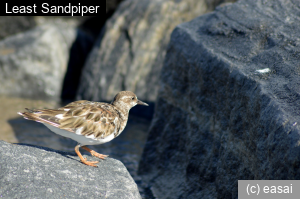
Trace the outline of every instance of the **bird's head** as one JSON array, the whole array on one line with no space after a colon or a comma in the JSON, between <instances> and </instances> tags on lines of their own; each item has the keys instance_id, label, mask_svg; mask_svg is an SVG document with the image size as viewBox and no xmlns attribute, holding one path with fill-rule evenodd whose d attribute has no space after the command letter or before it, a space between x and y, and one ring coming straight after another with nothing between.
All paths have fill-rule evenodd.
<instances>
[{"instance_id":1,"label":"bird's head","mask_svg":"<svg viewBox=\"0 0 300 199\"><path fill-rule=\"evenodd\" d=\"M111 103L113 105L121 109L129 111L131 108L137 105L142 105L147 106L149 105L145 103L140 100L138 100L136 95L133 92L129 91L121 91L116 95Z\"/></svg>"}]
</instances>

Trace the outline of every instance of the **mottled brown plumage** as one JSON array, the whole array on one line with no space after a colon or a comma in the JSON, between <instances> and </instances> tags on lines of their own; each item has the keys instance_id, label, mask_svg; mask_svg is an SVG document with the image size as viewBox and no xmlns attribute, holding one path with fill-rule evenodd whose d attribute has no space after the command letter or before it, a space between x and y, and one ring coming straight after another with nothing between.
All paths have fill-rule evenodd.
<instances>
[{"instance_id":1,"label":"mottled brown plumage","mask_svg":"<svg viewBox=\"0 0 300 199\"><path fill-rule=\"evenodd\" d=\"M56 109L37 109L31 110L27 109L28 112L18 113L26 119L32 120L43 123L52 131L63 136L76 140L80 144L75 147L75 150L82 162L93 167L95 162L88 162L82 156L79 151L79 146L92 153L91 154L102 159L106 157L105 155L99 154L83 146L88 145L101 144L109 141L118 136L124 129L127 123L129 111L132 107L138 104L143 105L147 105L147 104L137 99L136 95L130 91L122 91L117 94L111 104L98 102L94 102L83 100L73 102L63 107Z\"/></svg>"}]
</instances>

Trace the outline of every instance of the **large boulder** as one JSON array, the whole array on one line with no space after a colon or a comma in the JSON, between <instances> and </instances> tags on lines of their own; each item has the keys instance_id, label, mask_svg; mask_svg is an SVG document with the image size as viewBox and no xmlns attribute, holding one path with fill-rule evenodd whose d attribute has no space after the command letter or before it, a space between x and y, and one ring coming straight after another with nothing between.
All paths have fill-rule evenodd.
<instances>
[{"instance_id":1,"label":"large boulder","mask_svg":"<svg viewBox=\"0 0 300 199\"><path fill-rule=\"evenodd\" d=\"M254 179L275 180L300 179L300 130L299 126L300 114L300 80L299 76L300 50L299 34L300 30L299 12L300 8L299 2L291 0L275 0L271 1L257 0L241 0L241 1L218 8L213 12L197 18L187 23L180 24L173 32L160 78L161 86L156 103L156 110L150 129L149 135L139 167L139 172L145 184L146 189L158 198L238 198L238 180Z\"/></svg>"},{"instance_id":2,"label":"large boulder","mask_svg":"<svg viewBox=\"0 0 300 199\"><path fill-rule=\"evenodd\" d=\"M46 24L48 25L39 26L29 31L5 38L4 40L0 41L0 94L4 94L13 96L37 98L42 99L57 99L60 95L63 80L67 67L69 55L69 51L72 43L75 39L77 32L75 28L57 26Z\"/></svg>"},{"instance_id":3,"label":"large boulder","mask_svg":"<svg viewBox=\"0 0 300 199\"><path fill-rule=\"evenodd\" d=\"M29 17L16 17L2 16L0 19L0 24L2 28L0 31L0 73L2 87L0 90L0 94L38 99L57 99L61 97L68 100L74 100L78 85L83 64L93 45L102 27L105 22L106 18L90 17L45 17L41 16ZM119 1L115 0L110 7L108 12L113 12Z\"/></svg>"},{"instance_id":4,"label":"large boulder","mask_svg":"<svg viewBox=\"0 0 300 199\"><path fill-rule=\"evenodd\" d=\"M137 198L141 198L136 184L128 172L126 168L121 162L111 158L105 160L101 160L98 164L98 168L88 166L81 163L78 157L71 154L53 150L44 147L10 144L0 140L0 196L4 198L118 198L126 198L130 199ZM88 156L88 159L96 162L97 158Z\"/></svg>"},{"instance_id":5,"label":"large boulder","mask_svg":"<svg viewBox=\"0 0 300 199\"><path fill-rule=\"evenodd\" d=\"M211 10L219 3L226 2L226 0L213 0L211 1L201 0L128 0L121 3L119 7L110 20L108 20L93 49L84 67L78 92L77 99L87 99L97 101L105 100L110 102L117 93L122 90L130 90L136 93L142 100L154 102L157 96L158 88L158 78L163 64L163 60L165 56L167 45L169 43L170 35L175 26L183 22L190 20Z\"/></svg>"}]
</instances>

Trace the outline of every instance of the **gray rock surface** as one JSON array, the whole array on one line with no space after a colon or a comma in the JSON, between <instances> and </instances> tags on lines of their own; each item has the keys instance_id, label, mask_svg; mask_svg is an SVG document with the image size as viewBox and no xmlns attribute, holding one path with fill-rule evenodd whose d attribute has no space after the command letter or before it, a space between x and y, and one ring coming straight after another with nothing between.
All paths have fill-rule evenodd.
<instances>
[{"instance_id":1,"label":"gray rock surface","mask_svg":"<svg viewBox=\"0 0 300 199\"><path fill-rule=\"evenodd\" d=\"M1 40L7 37L30 30L36 27L37 26L48 24L61 26L65 28L68 27L73 27L73 28L77 26L84 21L90 18L91 17L69 17L63 16L65 17L55 16L54 17L48 16L0 16L0 28L1 26L0 35L0 40Z\"/></svg>"},{"instance_id":2,"label":"gray rock surface","mask_svg":"<svg viewBox=\"0 0 300 199\"><path fill-rule=\"evenodd\" d=\"M180 24L173 32L160 78L161 86L156 104L156 112L150 128L149 135L139 167L139 173L144 181L146 189L158 198L238 198L238 180L248 179L271 180L300 179L300 131L299 126L300 114L300 74L299 70L300 56L300 41L299 37L300 27L299 15L300 5L299 1L287 0L275 0L271 1L259 0L243 0L236 3L219 8L214 12L201 16L187 23Z\"/></svg>"},{"instance_id":3,"label":"gray rock surface","mask_svg":"<svg viewBox=\"0 0 300 199\"><path fill-rule=\"evenodd\" d=\"M79 158L75 155L37 146L15 145L0 140L0 197L7 198L119 198L141 198L137 186L124 165L119 161L111 158L101 161L97 164L99 168L90 167L80 163ZM94 161L98 159L94 157L88 156L89 160Z\"/></svg>"},{"instance_id":4,"label":"gray rock surface","mask_svg":"<svg viewBox=\"0 0 300 199\"><path fill-rule=\"evenodd\" d=\"M111 101L117 92L124 90L130 90L136 93L141 100L152 101L156 100L158 88L158 79L163 63L167 46L171 33L175 26L181 23L212 10L216 4L226 2L226 0L160 0L128 0L121 3L119 7L111 19L109 19L102 33L99 37L84 67L77 97L77 99L87 99L95 101L100 101L104 100Z\"/></svg>"},{"instance_id":5,"label":"gray rock surface","mask_svg":"<svg viewBox=\"0 0 300 199\"><path fill-rule=\"evenodd\" d=\"M29 31L12 36L0 41L0 94L15 96L37 98L41 99L48 98L54 99L59 97L61 91L62 83L68 63L69 53L70 47L76 36L76 28L63 27L48 24L48 25L39 26Z\"/></svg>"},{"instance_id":6,"label":"gray rock surface","mask_svg":"<svg viewBox=\"0 0 300 199\"><path fill-rule=\"evenodd\" d=\"M0 40L4 39L6 37L22 32L29 30L32 28L34 28L36 26L36 22L33 16L0 16L0 28L1 26L0 35Z\"/></svg>"}]
</instances>

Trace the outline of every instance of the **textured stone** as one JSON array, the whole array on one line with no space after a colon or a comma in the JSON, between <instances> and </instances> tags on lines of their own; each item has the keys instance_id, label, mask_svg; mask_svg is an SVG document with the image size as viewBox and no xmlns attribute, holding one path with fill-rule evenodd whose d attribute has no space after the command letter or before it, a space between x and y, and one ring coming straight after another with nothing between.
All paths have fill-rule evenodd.
<instances>
[{"instance_id":1,"label":"textured stone","mask_svg":"<svg viewBox=\"0 0 300 199\"><path fill-rule=\"evenodd\" d=\"M54 25L58 25L65 28L68 27L75 27L77 26L84 21L90 18L91 17L72 17L62 16L64 17L56 16L52 17L48 16L0 16L0 28L1 26L0 35L0 40L13 35L27 31L36 27L37 26L48 24Z\"/></svg>"},{"instance_id":2,"label":"textured stone","mask_svg":"<svg viewBox=\"0 0 300 199\"><path fill-rule=\"evenodd\" d=\"M29 30L32 28L34 28L36 26L36 22L33 16L1 16L0 19L0 28L1 26L0 35L0 40L4 39L6 37L22 32Z\"/></svg>"},{"instance_id":3,"label":"textured stone","mask_svg":"<svg viewBox=\"0 0 300 199\"><path fill-rule=\"evenodd\" d=\"M96 101L100 101L104 100L111 101L115 94L122 90L130 90L137 94L141 100L150 101L154 102L157 96L158 86L158 79L162 66L168 42L170 38L170 34L176 25L189 20L206 12L211 11L216 3L227 2L223 0L208 1L202 0L128 0L121 3L119 7L112 17L107 23L102 33L99 37L84 67L78 94L76 99L86 99Z\"/></svg>"},{"instance_id":4,"label":"textured stone","mask_svg":"<svg viewBox=\"0 0 300 199\"><path fill-rule=\"evenodd\" d=\"M217 8L214 12L201 16L187 23L180 24L173 32L160 78L161 86L156 104L156 110L150 129L149 135L139 167L139 172L145 184L146 189L158 198L238 198L238 180L248 179L273 180L300 179L300 131L298 123L300 119L300 73L299 69L300 57L300 44L299 35L300 29L299 12L300 8L299 1L287 0L275 0L271 1L263 0L245 0Z\"/></svg>"},{"instance_id":5,"label":"textured stone","mask_svg":"<svg viewBox=\"0 0 300 199\"><path fill-rule=\"evenodd\" d=\"M37 98L41 99L46 98L58 98L60 94L63 78L67 67L69 51L70 47L76 36L76 29L72 28L48 25L42 25L44 26L39 26L29 31L8 37L0 42L0 94L12 95L13 96Z\"/></svg>"},{"instance_id":6,"label":"textured stone","mask_svg":"<svg viewBox=\"0 0 300 199\"><path fill-rule=\"evenodd\" d=\"M141 198L137 186L128 172L126 168L121 162L111 158L105 160L101 160L98 164L98 168L91 167L80 163L79 158L71 154L42 147L10 144L0 140L0 197L7 198L96 198ZM89 160L93 161L97 160L97 158L88 156Z\"/></svg>"}]
</instances>

